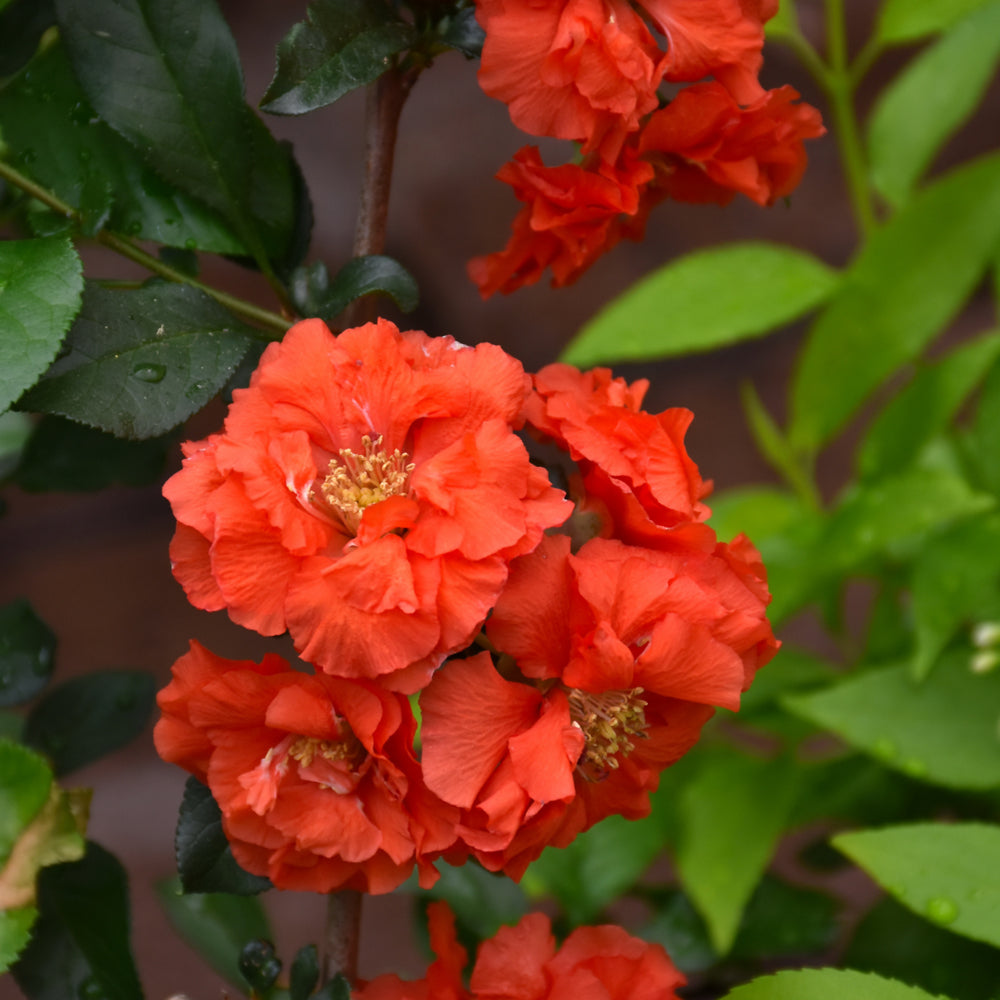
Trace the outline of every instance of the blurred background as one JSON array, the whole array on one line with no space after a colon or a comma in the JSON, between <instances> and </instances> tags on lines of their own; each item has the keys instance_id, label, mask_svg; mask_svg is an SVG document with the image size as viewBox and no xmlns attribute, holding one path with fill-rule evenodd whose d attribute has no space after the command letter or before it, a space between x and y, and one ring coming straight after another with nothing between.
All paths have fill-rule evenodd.
<instances>
[{"instance_id":1,"label":"blurred background","mask_svg":"<svg viewBox=\"0 0 1000 1000\"><path fill-rule=\"evenodd\" d=\"M483 303L464 271L468 258L502 248L518 205L509 189L492 178L497 169L528 139L510 124L505 107L478 91L475 63L450 52L419 80L404 110L397 148L386 252L410 270L421 287L421 305L401 323L471 344L490 340L519 357L529 371L553 361L586 319L647 272L688 251L734 240L768 240L806 248L831 265L844 265L856 238L832 135L807 144L811 165L790 202L764 210L742 198L726 208L665 204L654 212L645 243L619 245L571 289L551 290L546 283ZM155 673L160 687L193 636L224 657L258 659L268 649L291 655L291 645L261 639L231 624L223 613L210 615L191 608L170 573L167 550L174 526L169 508L156 487L118 488L91 495L5 493L6 515L0 519L0 602L26 596L59 637L57 679L106 667L136 667ZM155 901L152 884L173 874L173 831L186 775L158 760L148 733L123 751L74 775L71 784L94 787L90 836L118 855L132 876L135 949L147 995L158 1000L180 992L198 1000L217 1000L227 988L175 935ZM685 405L697 415L687 440L689 451L718 489L775 478L755 450L741 412L738 385L749 378L779 421L785 416L783 392L803 329L801 325L724 351L642 366L622 366L617 374L651 379L648 410ZM267 117L272 132L293 143L312 196L316 224L310 258L325 260L333 273L350 255L362 166L363 92L357 91L331 107L301 118ZM221 3L243 56L248 99L256 105L272 76L275 45L305 12L305 4L233 0ZM360 972L366 978L387 970L421 976L426 962L412 941L408 899L394 896L365 900ZM324 902L307 894L269 893L282 956L322 934ZM945 151L939 168L996 143L1000 96L995 89L975 119ZM772 45L765 49L764 87L791 84L826 113L818 91L788 50ZM206 258L205 280L274 308L254 276ZM85 266L90 277L143 277L139 269L93 246ZM821 482L834 492L851 445L850 433L822 457ZM821 43L822 9L819 0L800 0L799 15L806 36ZM220 425L224 410L217 402L191 422L186 436L200 438ZM865 38L875 4L854 3L854 41ZM545 142L542 151L553 165L572 156L569 144ZM870 80L871 92L903 59L883 58ZM18 995L10 976L1 978L0 995ZM166 475L179 467L179 449L173 450ZM808 621L792 625L808 642Z\"/></svg>"}]
</instances>

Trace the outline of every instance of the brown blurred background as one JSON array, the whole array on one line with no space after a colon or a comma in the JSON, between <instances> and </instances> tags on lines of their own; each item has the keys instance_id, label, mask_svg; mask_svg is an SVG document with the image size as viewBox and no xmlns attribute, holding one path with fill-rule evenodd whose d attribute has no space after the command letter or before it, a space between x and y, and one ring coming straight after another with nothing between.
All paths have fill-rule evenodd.
<instances>
[{"instance_id":1,"label":"brown blurred background","mask_svg":"<svg viewBox=\"0 0 1000 1000\"><path fill-rule=\"evenodd\" d=\"M519 357L530 371L550 361L594 312L645 273L687 251L738 239L770 240L805 247L833 266L845 264L856 239L832 135L809 144L810 166L791 203L764 210L741 198L727 208L663 205L654 215L644 244L622 244L598 263L575 288L553 291L544 284L483 303L464 273L466 259L502 247L517 205L509 190L491 176L528 139L510 124L505 107L483 95L476 86L476 66L456 53L443 57L416 85L402 116L386 248L418 278L423 300L410 325L467 342L494 341ZM194 636L222 656L259 658L267 648L290 654L290 648L258 638L229 623L223 613L211 615L191 609L170 573L166 551L174 524L158 487L76 495L27 495L7 490L8 512L0 521L0 603L24 595L58 634L57 678L109 667L139 667L166 683L171 665ZM157 1000L179 991L199 1000L219 1000L226 987L172 932L152 895L151 884L174 873L172 838L185 775L157 759L148 734L121 753L73 775L70 784L94 786L90 836L118 854L131 874L136 951L148 997ZM653 411L680 404L696 411L688 448L717 489L774 478L755 451L741 414L737 387L751 379L780 421L784 417L783 394L802 326L712 354L618 370L622 375L652 379L647 405ZM267 118L274 133L293 142L312 194L316 220L311 259L323 258L334 272L350 255L362 159L363 93L304 118ZM258 102L272 76L274 45L304 13L305 4L233 0L221 3L243 54L249 101ZM410 939L407 903L396 896L365 901L360 972L367 978L385 970L420 975L425 965ZM322 933L323 902L308 894L270 893L283 957ZM995 90L990 102L941 158L945 165L996 143L1000 104ZM769 88L791 82L811 104L824 108L815 87L784 48L768 46L762 83ZM255 283L233 268L207 264L206 279L274 308ZM87 259L88 276L138 276L138 270L94 249ZM849 446L841 444L823 458L822 477L831 490L843 474ZM821 38L822 7L819 0L799 0L800 19L809 38ZM222 422L218 404L189 427L189 437L201 437ZM855 3L855 37L862 41L876 4ZM870 93L903 61L893 54L878 65ZM967 320L972 333L988 324L985 299ZM550 163L570 157L569 144L551 143ZM1 978L0 996L18 995L10 976Z\"/></svg>"}]
</instances>

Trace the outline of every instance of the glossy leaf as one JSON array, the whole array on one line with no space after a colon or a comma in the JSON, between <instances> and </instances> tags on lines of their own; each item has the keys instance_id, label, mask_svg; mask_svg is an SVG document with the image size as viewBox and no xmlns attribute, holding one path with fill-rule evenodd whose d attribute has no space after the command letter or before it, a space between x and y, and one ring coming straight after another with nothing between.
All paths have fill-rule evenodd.
<instances>
[{"instance_id":1,"label":"glossy leaf","mask_svg":"<svg viewBox=\"0 0 1000 1000\"><path fill-rule=\"evenodd\" d=\"M14 478L20 488L29 492L61 491L66 492L96 491L117 483L132 486L148 485L158 480L163 474L169 449L172 442L171 436L151 438L143 441L128 441L57 416L44 416L37 424L25 448Z\"/></svg>"},{"instance_id":2,"label":"glossy leaf","mask_svg":"<svg viewBox=\"0 0 1000 1000\"><path fill-rule=\"evenodd\" d=\"M670 263L637 283L597 314L566 347L560 359L583 368L598 363L669 357L707 350L766 334L813 310L834 293L838 277L827 266L802 251L767 243L742 243L695 252Z\"/></svg>"},{"instance_id":3,"label":"glossy leaf","mask_svg":"<svg viewBox=\"0 0 1000 1000\"><path fill-rule=\"evenodd\" d=\"M887 898L880 901L863 919L856 929L843 959L843 964L850 968L900 979L929 991L966 1000L995 1000L997 984L1000 980L1000 950L952 934L900 905L893 899Z\"/></svg>"},{"instance_id":4,"label":"glossy leaf","mask_svg":"<svg viewBox=\"0 0 1000 1000\"><path fill-rule=\"evenodd\" d=\"M272 939L273 935L264 908L256 898L225 893L184 893L177 878L157 884L157 894L173 926L185 941L234 987L243 989L244 981L238 967L239 956L246 942L256 939Z\"/></svg>"},{"instance_id":5,"label":"glossy leaf","mask_svg":"<svg viewBox=\"0 0 1000 1000\"><path fill-rule=\"evenodd\" d=\"M111 290L88 283L81 312L67 339L68 351L51 367L44 380L21 399L19 407L60 415L124 438L142 439L161 435L201 408L218 392L250 345L252 331L201 291L185 285L155 283L133 291Z\"/></svg>"},{"instance_id":6,"label":"glossy leaf","mask_svg":"<svg viewBox=\"0 0 1000 1000\"><path fill-rule=\"evenodd\" d=\"M835 733L850 745L868 753L886 765L921 780L961 789L988 789L1000 786L1000 758L996 744L996 725L1000 710L1000 673L976 675L969 671L967 654L956 653L945 658L923 683L913 681L909 664L883 667L850 677L819 693L787 696L783 703L793 712Z\"/></svg>"},{"instance_id":7,"label":"glossy leaf","mask_svg":"<svg viewBox=\"0 0 1000 1000\"><path fill-rule=\"evenodd\" d=\"M1000 333L991 333L958 347L942 359L921 367L911 381L886 406L871 424L858 450L857 459L858 472L864 478L872 479L901 470L912 461L927 442L945 427L971 392L984 377L1000 352Z\"/></svg>"},{"instance_id":8,"label":"glossy leaf","mask_svg":"<svg viewBox=\"0 0 1000 1000\"><path fill-rule=\"evenodd\" d=\"M313 0L307 10L307 19L296 24L278 46L276 72L261 103L262 110L275 114L298 115L329 105L345 94L379 78L389 66L390 58L411 45L416 37L411 26L395 17L388 5L370 0Z\"/></svg>"},{"instance_id":9,"label":"glossy leaf","mask_svg":"<svg viewBox=\"0 0 1000 1000\"><path fill-rule=\"evenodd\" d=\"M30 943L13 969L18 984L31 1000L57 1000L99 993L108 1000L142 1000L143 996L129 942L129 906L127 876L117 859L98 845L88 842L86 855L80 860L43 869L39 876L39 917Z\"/></svg>"},{"instance_id":10,"label":"glossy leaf","mask_svg":"<svg viewBox=\"0 0 1000 1000\"><path fill-rule=\"evenodd\" d=\"M292 177L284 154L244 102L242 72L234 40L216 5L198 0L177 0L167 5L154 0L55 0L61 35L79 82L99 116L131 143L145 164L173 186L197 198L221 214L254 258L280 259L286 251L292 221ZM281 231L275 234L273 225L262 225L255 203L262 196L252 174L265 156L281 162L283 170L266 178L282 196L286 210Z\"/></svg>"},{"instance_id":11,"label":"glossy leaf","mask_svg":"<svg viewBox=\"0 0 1000 1000\"><path fill-rule=\"evenodd\" d=\"M900 366L916 357L956 314L980 278L1000 236L1000 156L990 156L969 163L923 190L909 205L874 233L843 276L838 292L812 327L801 356L791 392L790 442L798 452L814 452L839 432L865 399Z\"/></svg>"},{"instance_id":12,"label":"glossy leaf","mask_svg":"<svg viewBox=\"0 0 1000 1000\"><path fill-rule=\"evenodd\" d=\"M946 30L977 9L991 4L994 0L886 0L881 9L877 29L878 40L887 43L897 43L910 42Z\"/></svg>"},{"instance_id":13,"label":"glossy leaf","mask_svg":"<svg viewBox=\"0 0 1000 1000\"><path fill-rule=\"evenodd\" d=\"M192 776L187 781L179 815L175 839L175 846L178 870L184 891L190 893L230 893L238 895L253 895L271 887L268 879L244 871L235 860L222 828L221 812L209 789Z\"/></svg>"},{"instance_id":14,"label":"glossy leaf","mask_svg":"<svg viewBox=\"0 0 1000 1000\"><path fill-rule=\"evenodd\" d=\"M22 704L29 701L42 691L52 675L57 637L38 616L28 602L22 599L0 606L0 706L4 707Z\"/></svg>"},{"instance_id":15,"label":"glossy leaf","mask_svg":"<svg viewBox=\"0 0 1000 1000\"><path fill-rule=\"evenodd\" d=\"M911 589L916 648L912 670L916 678L925 678L948 642L962 625L970 629L978 621L1000 619L1000 515L993 514L963 522L929 540L918 554L913 568Z\"/></svg>"},{"instance_id":16,"label":"glossy leaf","mask_svg":"<svg viewBox=\"0 0 1000 1000\"><path fill-rule=\"evenodd\" d=\"M754 757L721 752L706 758L694 779L685 784L675 808L679 811L680 833L675 862L684 889L706 921L712 942L719 955L724 955L731 949L746 905L770 861L792 805L796 789L797 771L789 759L764 760Z\"/></svg>"},{"instance_id":17,"label":"glossy leaf","mask_svg":"<svg viewBox=\"0 0 1000 1000\"><path fill-rule=\"evenodd\" d=\"M975 111L1000 59L1000 3L994 2L977 10L913 60L881 94L870 119L868 141L872 182L881 195L896 209L907 202L919 180L943 144Z\"/></svg>"},{"instance_id":18,"label":"glossy leaf","mask_svg":"<svg viewBox=\"0 0 1000 1000\"><path fill-rule=\"evenodd\" d=\"M73 678L51 689L34 707L29 715L24 734L25 742L48 756L58 776L77 769L127 744L143 731L153 708L155 696L154 678L145 672L129 670L105 670Z\"/></svg>"},{"instance_id":19,"label":"glossy leaf","mask_svg":"<svg viewBox=\"0 0 1000 1000\"><path fill-rule=\"evenodd\" d=\"M820 969L788 970L757 978L751 982L737 987L725 995L725 1000L830 1000L836 996L853 1000L947 1000L909 985L872 974L843 969L824 968Z\"/></svg>"},{"instance_id":20,"label":"glossy leaf","mask_svg":"<svg viewBox=\"0 0 1000 1000\"><path fill-rule=\"evenodd\" d=\"M250 985L253 996L266 995L275 982L282 969L282 961L277 957L273 944L265 940L255 940L247 943L241 951L238 962L239 969L244 982Z\"/></svg>"},{"instance_id":21,"label":"glossy leaf","mask_svg":"<svg viewBox=\"0 0 1000 1000\"><path fill-rule=\"evenodd\" d=\"M80 260L67 238L52 237L47 239L16 241L11 240L0 243L0 412L6 409L27 389L36 382L56 356L64 337L80 307L83 284Z\"/></svg>"},{"instance_id":22,"label":"glossy leaf","mask_svg":"<svg viewBox=\"0 0 1000 1000\"><path fill-rule=\"evenodd\" d=\"M996 919L1000 908L1000 827L978 823L920 823L878 829L842 833L833 838L833 844L867 872L900 902L929 920L959 934L1000 947L1000 922Z\"/></svg>"},{"instance_id":23,"label":"glossy leaf","mask_svg":"<svg viewBox=\"0 0 1000 1000\"><path fill-rule=\"evenodd\" d=\"M7 972L11 965L26 946L30 938L31 929L37 917L37 910L34 904L13 909L0 910L0 974Z\"/></svg>"},{"instance_id":24,"label":"glossy leaf","mask_svg":"<svg viewBox=\"0 0 1000 1000\"><path fill-rule=\"evenodd\" d=\"M307 268L300 269L293 278L292 290L298 307L303 314L328 319L335 317L352 302L368 294L381 293L393 299L402 312L410 312L418 306L419 290L414 278L394 259L381 255L370 255L351 259L330 281L325 267L320 261Z\"/></svg>"},{"instance_id":25,"label":"glossy leaf","mask_svg":"<svg viewBox=\"0 0 1000 1000\"><path fill-rule=\"evenodd\" d=\"M70 205L82 211L92 231L98 223L125 234L178 247L187 246L220 253L239 254L248 251L218 214L169 184L144 163L131 145L98 117L73 74L62 43L57 42L33 59L30 69L0 91L0 109L4 138L21 170Z\"/></svg>"}]
</instances>

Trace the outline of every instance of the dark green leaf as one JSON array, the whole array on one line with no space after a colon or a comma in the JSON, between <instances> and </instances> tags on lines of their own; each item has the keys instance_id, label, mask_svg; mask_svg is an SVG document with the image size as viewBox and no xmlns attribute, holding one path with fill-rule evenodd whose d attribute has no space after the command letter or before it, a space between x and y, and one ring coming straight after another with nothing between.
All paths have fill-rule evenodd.
<instances>
[{"instance_id":1,"label":"dark green leaf","mask_svg":"<svg viewBox=\"0 0 1000 1000\"><path fill-rule=\"evenodd\" d=\"M293 220L287 216L281 240L267 239L257 216L261 194L251 175L264 155L276 156L276 144L244 102L242 73L234 40L215 3L204 0L176 0L168 5L154 0L55 0L61 33L79 82L99 116L133 145L143 162L173 186L197 198L220 213L255 259L280 259L287 250L287 239ZM290 208L293 201L288 187L283 201ZM290 184L289 172L278 183Z\"/></svg>"},{"instance_id":2,"label":"dark green leaf","mask_svg":"<svg viewBox=\"0 0 1000 1000\"><path fill-rule=\"evenodd\" d=\"M429 899L446 901L454 913L459 933L470 944L492 937L502 924L516 922L529 908L523 888L505 876L490 873L473 862L457 867L441 865L441 877L432 889L425 894Z\"/></svg>"},{"instance_id":3,"label":"dark green leaf","mask_svg":"<svg viewBox=\"0 0 1000 1000\"><path fill-rule=\"evenodd\" d=\"M53 0L15 0L0 10L0 39L4 40L0 51L0 76L14 76L34 54L44 32L56 23Z\"/></svg>"},{"instance_id":4,"label":"dark green leaf","mask_svg":"<svg viewBox=\"0 0 1000 1000\"><path fill-rule=\"evenodd\" d=\"M62 491L67 492L96 491L116 483L132 486L143 486L157 481L163 473L171 441L171 437L160 437L139 441L127 441L98 430L55 416L45 416L38 423L25 449L13 480L24 490L30 492Z\"/></svg>"},{"instance_id":5,"label":"dark green leaf","mask_svg":"<svg viewBox=\"0 0 1000 1000\"><path fill-rule=\"evenodd\" d=\"M125 745L141 733L149 718L155 700L155 684L151 675L140 671L122 670L106 670L74 678L52 688L30 712L25 730L25 742L51 758L55 774L61 775L81 767Z\"/></svg>"},{"instance_id":6,"label":"dark green leaf","mask_svg":"<svg viewBox=\"0 0 1000 1000\"><path fill-rule=\"evenodd\" d=\"M185 893L211 893L222 892L240 895L253 895L271 887L269 880L246 872L236 863L223 831L221 813L209 789L192 776L187 781L178 819L175 841L178 871Z\"/></svg>"},{"instance_id":7,"label":"dark green leaf","mask_svg":"<svg viewBox=\"0 0 1000 1000\"><path fill-rule=\"evenodd\" d=\"M161 435L201 408L218 392L249 347L252 331L204 293L187 285L155 283L136 290L110 290L88 283L81 312L67 339L68 353L59 358L42 381L19 401L20 408L61 415L121 437L142 439Z\"/></svg>"},{"instance_id":8,"label":"dark green leaf","mask_svg":"<svg viewBox=\"0 0 1000 1000\"><path fill-rule=\"evenodd\" d=\"M881 9L877 28L879 40L891 44L914 41L931 34L946 30L972 12L992 2L992 0L886 0Z\"/></svg>"},{"instance_id":9,"label":"dark green leaf","mask_svg":"<svg viewBox=\"0 0 1000 1000\"><path fill-rule=\"evenodd\" d=\"M238 254L247 251L218 214L163 181L160 176L144 165L130 144L100 120L74 77L63 46L57 43L35 58L29 70L0 92L0 119L3 123L3 134L22 170L70 205L83 211L92 231L99 222L125 234L178 247L189 246L219 253Z\"/></svg>"},{"instance_id":10,"label":"dark green leaf","mask_svg":"<svg viewBox=\"0 0 1000 1000\"><path fill-rule=\"evenodd\" d=\"M913 914L889 897L881 901L867 914L858 926L843 959L845 965L857 970L893 977L927 990L963 1000L996 1000L996 986L1000 981L1000 951L948 932Z\"/></svg>"},{"instance_id":11,"label":"dark green leaf","mask_svg":"<svg viewBox=\"0 0 1000 1000\"><path fill-rule=\"evenodd\" d=\"M42 809L48 799L53 780L51 771L43 759L25 747L4 740L0 742L0 773L2 777L0 784L0 871L7 861L15 844L24 830Z\"/></svg>"},{"instance_id":12,"label":"dark green leaf","mask_svg":"<svg viewBox=\"0 0 1000 1000\"><path fill-rule=\"evenodd\" d=\"M994 333L982 336L956 349L940 360L920 368L909 384L892 399L871 424L858 450L857 467L862 477L871 479L900 471L915 458L922 447L947 424L969 394L983 378L1000 351L1000 334Z\"/></svg>"},{"instance_id":13,"label":"dark green leaf","mask_svg":"<svg viewBox=\"0 0 1000 1000\"><path fill-rule=\"evenodd\" d=\"M234 987L242 989L244 982L238 966L238 959L246 942L257 939L272 939L272 932L260 901L253 897L232 895L228 893L183 893L179 880L175 878L158 884L157 893L173 926L189 945Z\"/></svg>"},{"instance_id":14,"label":"dark green leaf","mask_svg":"<svg viewBox=\"0 0 1000 1000\"><path fill-rule=\"evenodd\" d=\"M835 997L853 1000L946 1000L914 987L875 975L848 970L825 968L792 971L788 970L760 977L725 994L725 1000L830 1000Z\"/></svg>"},{"instance_id":15,"label":"dark green leaf","mask_svg":"<svg viewBox=\"0 0 1000 1000\"><path fill-rule=\"evenodd\" d=\"M327 288L325 284L325 273L314 266L307 278L306 314L326 318L336 316L353 301L366 295L378 292L392 298L404 313L414 310L419 302L419 290L413 277L394 259L380 255L371 255L352 259L339 271Z\"/></svg>"},{"instance_id":16,"label":"dark green leaf","mask_svg":"<svg viewBox=\"0 0 1000 1000\"><path fill-rule=\"evenodd\" d=\"M23 598L0 607L0 707L19 705L31 700L46 686L52 674L56 644L56 636L37 615L29 603Z\"/></svg>"},{"instance_id":17,"label":"dark green leaf","mask_svg":"<svg viewBox=\"0 0 1000 1000\"><path fill-rule=\"evenodd\" d=\"M958 311L981 276L1000 236L1000 155L974 160L923 190L917 197L871 237L844 275L838 291L809 334L792 388L790 441L797 451L811 453L831 439L872 392L903 364L917 356Z\"/></svg>"},{"instance_id":18,"label":"dark green leaf","mask_svg":"<svg viewBox=\"0 0 1000 1000\"><path fill-rule=\"evenodd\" d=\"M98 994L110 1000L142 1000L143 996L129 942L129 907L127 878L124 870L115 857L94 843L88 843L86 856L79 861L44 868L39 876L39 918L30 943L13 970L18 983L31 1000L56 1000Z\"/></svg>"},{"instance_id":19,"label":"dark green leaf","mask_svg":"<svg viewBox=\"0 0 1000 1000\"><path fill-rule=\"evenodd\" d=\"M314 1000L351 1000L352 993L349 981L342 974L337 974L334 978L329 981L325 986L314 995Z\"/></svg>"},{"instance_id":20,"label":"dark green leaf","mask_svg":"<svg viewBox=\"0 0 1000 1000\"><path fill-rule=\"evenodd\" d=\"M276 956L273 944L265 940L254 940L246 944L241 951L238 962L240 973L255 994L266 993L275 982L281 971L282 963Z\"/></svg>"},{"instance_id":21,"label":"dark green leaf","mask_svg":"<svg viewBox=\"0 0 1000 1000\"><path fill-rule=\"evenodd\" d=\"M867 752L885 764L918 779L955 788L986 789L1000 786L1000 758L996 744L996 727L1000 709L1000 673L978 676L969 671L967 654L956 653L946 657L923 683L913 681L909 664L880 668L845 680L818 693L785 697L784 704L792 711L837 734L849 744Z\"/></svg>"},{"instance_id":22,"label":"dark green leaf","mask_svg":"<svg viewBox=\"0 0 1000 1000\"><path fill-rule=\"evenodd\" d=\"M976 622L1000 618L1000 516L993 514L964 521L930 539L917 554L912 575L912 606L916 644L913 671L916 678L925 677L952 636L963 625L971 628Z\"/></svg>"},{"instance_id":23,"label":"dark green leaf","mask_svg":"<svg viewBox=\"0 0 1000 1000\"><path fill-rule=\"evenodd\" d=\"M838 834L832 841L835 847L852 859L901 902L915 912L953 932L1000 947L1000 922L996 919L1000 908L1000 826L975 823L919 823Z\"/></svg>"},{"instance_id":24,"label":"dark green leaf","mask_svg":"<svg viewBox=\"0 0 1000 1000\"><path fill-rule=\"evenodd\" d=\"M476 19L475 6L468 6L460 9L447 17L439 27L439 37L444 44L459 51L468 58L476 58L480 55L485 37L485 32Z\"/></svg>"},{"instance_id":25,"label":"dark green leaf","mask_svg":"<svg viewBox=\"0 0 1000 1000\"><path fill-rule=\"evenodd\" d=\"M994 364L984 383L972 430L972 441L971 454L978 475L984 485L1000 497L1000 362Z\"/></svg>"},{"instance_id":26,"label":"dark green leaf","mask_svg":"<svg viewBox=\"0 0 1000 1000\"><path fill-rule=\"evenodd\" d=\"M993 2L972 13L938 41L918 55L882 93L871 115L868 141L873 185L897 209L907 201L920 178L946 140L972 115L993 75L1000 55L1000 3Z\"/></svg>"},{"instance_id":27,"label":"dark green leaf","mask_svg":"<svg viewBox=\"0 0 1000 1000\"><path fill-rule=\"evenodd\" d=\"M785 757L769 760L721 751L705 757L694 779L683 787L676 807L680 815L680 835L675 862L684 889L705 919L714 948L724 956L733 945L744 909L769 862L792 806L799 777L794 763Z\"/></svg>"},{"instance_id":28,"label":"dark green leaf","mask_svg":"<svg viewBox=\"0 0 1000 1000\"><path fill-rule=\"evenodd\" d=\"M580 332L561 355L562 360L581 367L612 361L645 360L709 350L770 332L816 308L835 291L838 276L819 261L801 251L765 243L743 243L696 252L680 258L640 281L595 316Z\"/></svg>"},{"instance_id":29,"label":"dark green leaf","mask_svg":"<svg viewBox=\"0 0 1000 1000\"><path fill-rule=\"evenodd\" d=\"M290 994L290 1000L308 1000L318 983L320 970L316 945L310 944L301 948L296 954L291 966L289 986Z\"/></svg>"},{"instance_id":30,"label":"dark green leaf","mask_svg":"<svg viewBox=\"0 0 1000 1000\"><path fill-rule=\"evenodd\" d=\"M278 46L276 72L261 103L261 109L274 114L302 114L330 104L352 90L376 80L390 66L390 58L413 43L415 35L411 27L394 16L388 6L371 0L313 0L307 10L307 19L296 24Z\"/></svg>"},{"instance_id":31,"label":"dark green leaf","mask_svg":"<svg viewBox=\"0 0 1000 1000\"><path fill-rule=\"evenodd\" d=\"M65 334L80 307L83 284L80 260L67 238L52 237L47 239L0 242L0 413L4 410L38 379L56 356Z\"/></svg>"},{"instance_id":32,"label":"dark green leaf","mask_svg":"<svg viewBox=\"0 0 1000 1000\"><path fill-rule=\"evenodd\" d=\"M0 910L0 974L7 972L14 961L26 946L29 940L32 927L37 917L37 909L33 904L19 908Z\"/></svg>"},{"instance_id":33,"label":"dark green leaf","mask_svg":"<svg viewBox=\"0 0 1000 1000\"><path fill-rule=\"evenodd\" d=\"M19 463L23 449L31 435L33 427L33 421L27 416L15 411L10 410L0 415L0 480L7 478Z\"/></svg>"}]
</instances>

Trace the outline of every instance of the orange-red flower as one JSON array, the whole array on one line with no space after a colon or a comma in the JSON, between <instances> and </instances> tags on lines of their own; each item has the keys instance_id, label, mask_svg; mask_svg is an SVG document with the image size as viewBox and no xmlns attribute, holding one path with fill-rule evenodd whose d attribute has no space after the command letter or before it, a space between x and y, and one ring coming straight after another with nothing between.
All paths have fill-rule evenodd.
<instances>
[{"instance_id":1,"label":"orange-red flower","mask_svg":"<svg viewBox=\"0 0 1000 1000\"><path fill-rule=\"evenodd\" d=\"M768 205L792 192L799 182L807 164L803 141L825 133L818 110L809 105L796 102L800 94L789 85L763 93L753 102L743 107L721 83L707 82L682 89L666 108L654 113L645 124L638 144L643 155L657 166L657 181L646 189L649 202L669 197L679 201L728 203L737 192L760 204Z\"/></svg>"},{"instance_id":2,"label":"orange-red flower","mask_svg":"<svg viewBox=\"0 0 1000 1000\"><path fill-rule=\"evenodd\" d=\"M626 0L552 0L543 4L533 0L477 0L477 15L486 32L478 78L483 91L507 104L513 123L530 134L582 141L586 153L599 149L606 160L616 160L625 135L639 128L639 119L657 106L656 90L662 75L663 54L642 20Z\"/></svg>"},{"instance_id":3,"label":"orange-red flower","mask_svg":"<svg viewBox=\"0 0 1000 1000\"><path fill-rule=\"evenodd\" d=\"M452 844L454 810L435 800L423 785L412 750L415 726L408 700L373 683L296 672L279 656L269 655L260 663L222 659L195 642L173 667L173 681L157 696L162 715L153 736L161 757L182 767L208 785L222 813L223 827L237 862L248 871L269 877L278 888L326 892L346 886L377 894L393 890L419 865L421 884L432 885L438 875L427 858Z\"/></svg>"},{"instance_id":4,"label":"orange-red flower","mask_svg":"<svg viewBox=\"0 0 1000 1000\"><path fill-rule=\"evenodd\" d=\"M359 1000L554 1000L678 1000L676 990L686 982L662 947L633 937L616 925L581 927L572 932L561 946L557 946L548 916L537 913L528 914L515 926L502 927L493 938L480 945L467 990L462 986L461 971L466 957L455 939L454 921L444 903L433 903L428 912L432 944L438 956L426 980L406 984L393 975L379 977L356 993Z\"/></svg>"},{"instance_id":5,"label":"orange-red flower","mask_svg":"<svg viewBox=\"0 0 1000 1000\"><path fill-rule=\"evenodd\" d=\"M512 186L518 199L526 204L515 219L510 240L503 250L469 262L469 273L485 299L498 291L507 293L537 281L547 267L552 269L554 287L570 284L602 254L622 238L621 220L638 211L641 187L654 177L654 169L626 148L616 163L598 159L583 166L572 164L546 168L536 147L524 147L496 176Z\"/></svg>"},{"instance_id":6,"label":"orange-red flower","mask_svg":"<svg viewBox=\"0 0 1000 1000\"><path fill-rule=\"evenodd\" d=\"M465 646L484 620L506 578L509 560L536 546L544 530L565 520L570 506L529 458L514 430L530 382L518 362L491 344L472 348L414 331L402 333L385 320L333 336L320 320L306 320L266 350L248 389L236 392L222 433L185 446L185 465L163 488L179 523L170 551L174 573L195 605L210 610L227 609L233 621L269 636L289 630L301 656L327 672L350 677L378 677L396 690L417 690L447 654Z\"/></svg>"}]
</instances>

